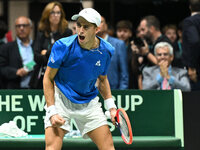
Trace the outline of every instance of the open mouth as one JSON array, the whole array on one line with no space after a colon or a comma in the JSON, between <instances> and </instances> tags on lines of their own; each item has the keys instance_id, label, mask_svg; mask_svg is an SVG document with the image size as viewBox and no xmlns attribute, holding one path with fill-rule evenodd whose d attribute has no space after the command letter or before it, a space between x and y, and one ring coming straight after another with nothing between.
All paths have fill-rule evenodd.
<instances>
[{"instance_id":1,"label":"open mouth","mask_svg":"<svg viewBox=\"0 0 200 150\"><path fill-rule=\"evenodd\" d=\"M85 38L85 36L83 36L79 35L79 39L82 40L86 39Z\"/></svg>"}]
</instances>

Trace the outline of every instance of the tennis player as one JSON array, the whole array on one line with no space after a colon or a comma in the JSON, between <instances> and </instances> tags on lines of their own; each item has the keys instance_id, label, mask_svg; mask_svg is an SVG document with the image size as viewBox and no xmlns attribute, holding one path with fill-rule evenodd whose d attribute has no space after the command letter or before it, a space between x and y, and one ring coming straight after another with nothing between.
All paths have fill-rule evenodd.
<instances>
[{"instance_id":1,"label":"tennis player","mask_svg":"<svg viewBox=\"0 0 200 150\"><path fill-rule=\"evenodd\" d=\"M43 80L45 100L46 100L45 133L46 150L61 150L63 138L66 133L70 131L70 119L74 118L81 133L84 138L90 137L97 146L99 150L114 150L113 142L111 133L107 124L107 120L102 110L101 105L97 96L98 92L99 91L105 101L106 106L110 113L112 122L115 123L116 106L112 97L110 88L106 73L107 71L114 48L106 41L96 36L101 22L101 15L95 10L91 8L87 8L72 16L72 20L76 20L77 24L77 34L69 37L60 39L53 45L47 68ZM95 85L97 78L99 82L98 89Z\"/></svg>"}]
</instances>

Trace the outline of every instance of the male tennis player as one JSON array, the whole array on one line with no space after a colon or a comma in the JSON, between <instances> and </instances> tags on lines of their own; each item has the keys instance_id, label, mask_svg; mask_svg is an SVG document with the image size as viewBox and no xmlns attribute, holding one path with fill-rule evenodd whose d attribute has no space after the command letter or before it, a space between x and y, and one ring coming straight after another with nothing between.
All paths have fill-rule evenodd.
<instances>
[{"instance_id":1,"label":"male tennis player","mask_svg":"<svg viewBox=\"0 0 200 150\"><path fill-rule=\"evenodd\" d=\"M74 118L83 137L84 138L90 137L100 150L114 150L113 142L111 133L107 124L107 120L102 110L101 105L97 96L99 90L100 93L104 99L108 110L110 111L112 123L115 123L116 106L112 97L108 80L106 74L114 48L104 40L96 36L101 22L101 15L95 10L91 8L86 8L79 12L79 14L72 16L72 20L77 20L77 34L66 38L60 39L53 45L47 68L45 73L43 82L44 88L44 93L47 105L46 109L45 126L45 132L46 150L60 150L62 147L63 136L70 130L70 119ZM98 90L95 86L97 79L99 80Z\"/></svg>"}]
</instances>

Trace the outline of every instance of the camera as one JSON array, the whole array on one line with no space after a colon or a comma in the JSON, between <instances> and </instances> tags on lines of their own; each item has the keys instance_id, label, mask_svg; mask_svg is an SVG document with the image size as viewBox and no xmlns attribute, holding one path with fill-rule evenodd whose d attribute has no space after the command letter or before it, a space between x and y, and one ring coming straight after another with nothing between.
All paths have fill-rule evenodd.
<instances>
[{"instance_id":1,"label":"camera","mask_svg":"<svg viewBox=\"0 0 200 150\"><path fill-rule=\"evenodd\" d=\"M140 38L135 37L134 39L133 37L134 44L139 48L144 47L142 46L146 46L145 45L142 39Z\"/></svg>"}]
</instances>

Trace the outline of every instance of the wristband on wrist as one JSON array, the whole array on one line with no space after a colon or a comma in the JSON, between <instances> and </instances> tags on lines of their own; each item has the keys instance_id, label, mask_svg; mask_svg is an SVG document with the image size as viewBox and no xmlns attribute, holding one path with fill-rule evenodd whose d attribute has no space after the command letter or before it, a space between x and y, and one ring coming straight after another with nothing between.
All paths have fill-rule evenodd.
<instances>
[{"instance_id":1,"label":"wristband on wrist","mask_svg":"<svg viewBox=\"0 0 200 150\"><path fill-rule=\"evenodd\" d=\"M105 100L104 101L105 105L108 111L109 110L112 108L116 108L115 109L117 108L114 102L114 99L113 98L109 98Z\"/></svg>"},{"instance_id":2,"label":"wristband on wrist","mask_svg":"<svg viewBox=\"0 0 200 150\"><path fill-rule=\"evenodd\" d=\"M50 105L52 106L47 107L46 112L47 117L50 119L53 115L58 114L56 109L55 105Z\"/></svg>"}]
</instances>

